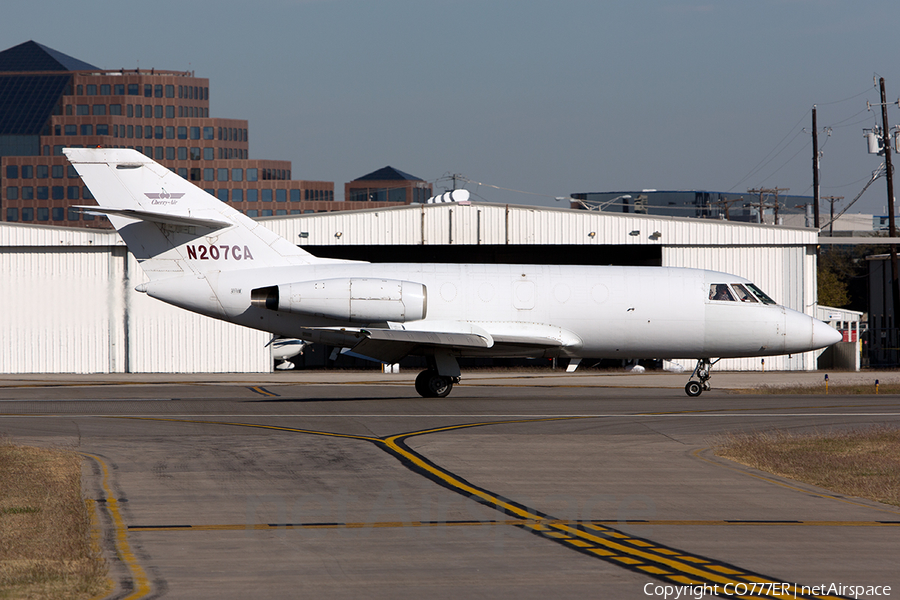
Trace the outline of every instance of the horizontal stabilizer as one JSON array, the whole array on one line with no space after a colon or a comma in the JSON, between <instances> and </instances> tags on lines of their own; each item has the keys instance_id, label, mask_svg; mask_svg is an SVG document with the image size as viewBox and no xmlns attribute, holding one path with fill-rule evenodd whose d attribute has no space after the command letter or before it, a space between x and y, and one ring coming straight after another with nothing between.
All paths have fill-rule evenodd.
<instances>
[{"instance_id":1,"label":"horizontal stabilizer","mask_svg":"<svg viewBox=\"0 0 900 600\"><path fill-rule=\"evenodd\" d=\"M81 206L73 206L84 212L98 213L104 215L114 215L132 219L178 226L199 226L214 229L220 229L234 225L228 221L200 218L174 213L166 213L124 208L115 208L96 206Z\"/></svg>"}]
</instances>

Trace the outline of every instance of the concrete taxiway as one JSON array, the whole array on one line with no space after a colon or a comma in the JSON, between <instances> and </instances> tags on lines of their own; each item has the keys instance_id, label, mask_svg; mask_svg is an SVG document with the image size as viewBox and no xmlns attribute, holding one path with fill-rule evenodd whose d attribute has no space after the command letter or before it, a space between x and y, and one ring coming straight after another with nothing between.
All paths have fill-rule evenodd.
<instances>
[{"instance_id":1,"label":"concrete taxiway","mask_svg":"<svg viewBox=\"0 0 900 600\"><path fill-rule=\"evenodd\" d=\"M119 598L217 598L370 597L647 598L693 582L720 593L749 591L766 597L826 597L843 586L891 586L890 595L900 594L897 560L900 508L840 495L748 469L716 457L708 448L728 432L776 428L797 431L900 423L900 400L895 396L759 395L732 393L745 375L715 374L713 390L693 399L683 395L684 375L541 377L524 372L470 376L445 399L422 400L410 387L410 375L348 374L290 374L210 376L5 377L0 380L0 433L16 443L69 447L85 455L85 494L96 501ZM823 374L799 374L816 385Z\"/></svg>"}]
</instances>

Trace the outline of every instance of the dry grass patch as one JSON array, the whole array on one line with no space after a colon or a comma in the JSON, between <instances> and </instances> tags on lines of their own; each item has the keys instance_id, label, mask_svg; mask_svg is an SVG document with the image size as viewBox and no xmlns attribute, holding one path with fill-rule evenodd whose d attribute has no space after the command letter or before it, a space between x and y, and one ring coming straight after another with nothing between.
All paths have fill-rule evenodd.
<instances>
[{"instance_id":1,"label":"dry grass patch","mask_svg":"<svg viewBox=\"0 0 900 600\"><path fill-rule=\"evenodd\" d=\"M754 468L799 481L825 488L844 495L860 497L900 506L900 429L879 425L867 429L824 433L795 434L776 431L728 435L716 447L716 454Z\"/></svg>"},{"instance_id":2,"label":"dry grass patch","mask_svg":"<svg viewBox=\"0 0 900 600\"><path fill-rule=\"evenodd\" d=\"M107 587L106 566L91 535L91 513L81 495L81 457L73 452L24 447L0 443L0 599L82 599L101 594Z\"/></svg>"},{"instance_id":3,"label":"dry grass patch","mask_svg":"<svg viewBox=\"0 0 900 600\"><path fill-rule=\"evenodd\" d=\"M744 393L759 394L791 394L808 395L825 393L824 381L811 385L779 386L763 386L740 391ZM828 395L863 395L876 394L874 379L871 383L861 384L828 384ZM900 383L892 382L890 383L881 383L878 387L878 395L900 394Z\"/></svg>"}]
</instances>

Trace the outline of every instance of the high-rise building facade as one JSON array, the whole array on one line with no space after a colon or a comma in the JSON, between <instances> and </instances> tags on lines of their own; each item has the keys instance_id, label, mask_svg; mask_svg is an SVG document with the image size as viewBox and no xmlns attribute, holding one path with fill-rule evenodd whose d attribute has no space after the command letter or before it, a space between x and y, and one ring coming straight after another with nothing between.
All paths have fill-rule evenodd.
<instances>
[{"instance_id":1,"label":"high-rise building facade","mask_svg":"<svg viewBox=\"0 0 900 600\"><path fill-rule=\"evenodd\" d=\"M70 206L96 203L62 153L63 147L126 147L138 150L251 217L256 217L366 208L373 206L368 202L334 202L334 182L292 179L291 161L251 159L249 149L249 129L247 120L210 117L209 80L187 72L151 70L104 70L31 41L0 52L0 220L86 227L109 227L106 219L81 213Z\"/></svg>"}]
</instances>

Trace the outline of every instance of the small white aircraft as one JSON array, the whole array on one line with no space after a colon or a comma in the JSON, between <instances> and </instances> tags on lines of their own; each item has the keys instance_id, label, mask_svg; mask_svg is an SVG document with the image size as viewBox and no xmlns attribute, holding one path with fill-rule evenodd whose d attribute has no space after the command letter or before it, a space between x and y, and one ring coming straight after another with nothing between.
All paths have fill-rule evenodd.
<instances>
[{"instance_id":1,"label":"small white aircraft","mask_svg":"<svg viewBox=\"0 0 900 600\"><path fill-rule=\"evenodd\" d=\"M746 279L724 273L690 268L458 264L384 264L316 258L135 150L126 149L67 149L63 150L100 205L78 207L108 217L150 280L135 289L157 299L198 313L286 337L350 348L354 354L391 364L408 355L424 355L429 366L416 377L415 388L422 397L445 397L460 378L457 357L568 357L576 364L582 358L654 358L697 357L698 363L685 388L690 397L708 389L712 359L798 353L822 348L841 340L841 334L824 323L777 304Z\"/></svg>"}]
</instances>

